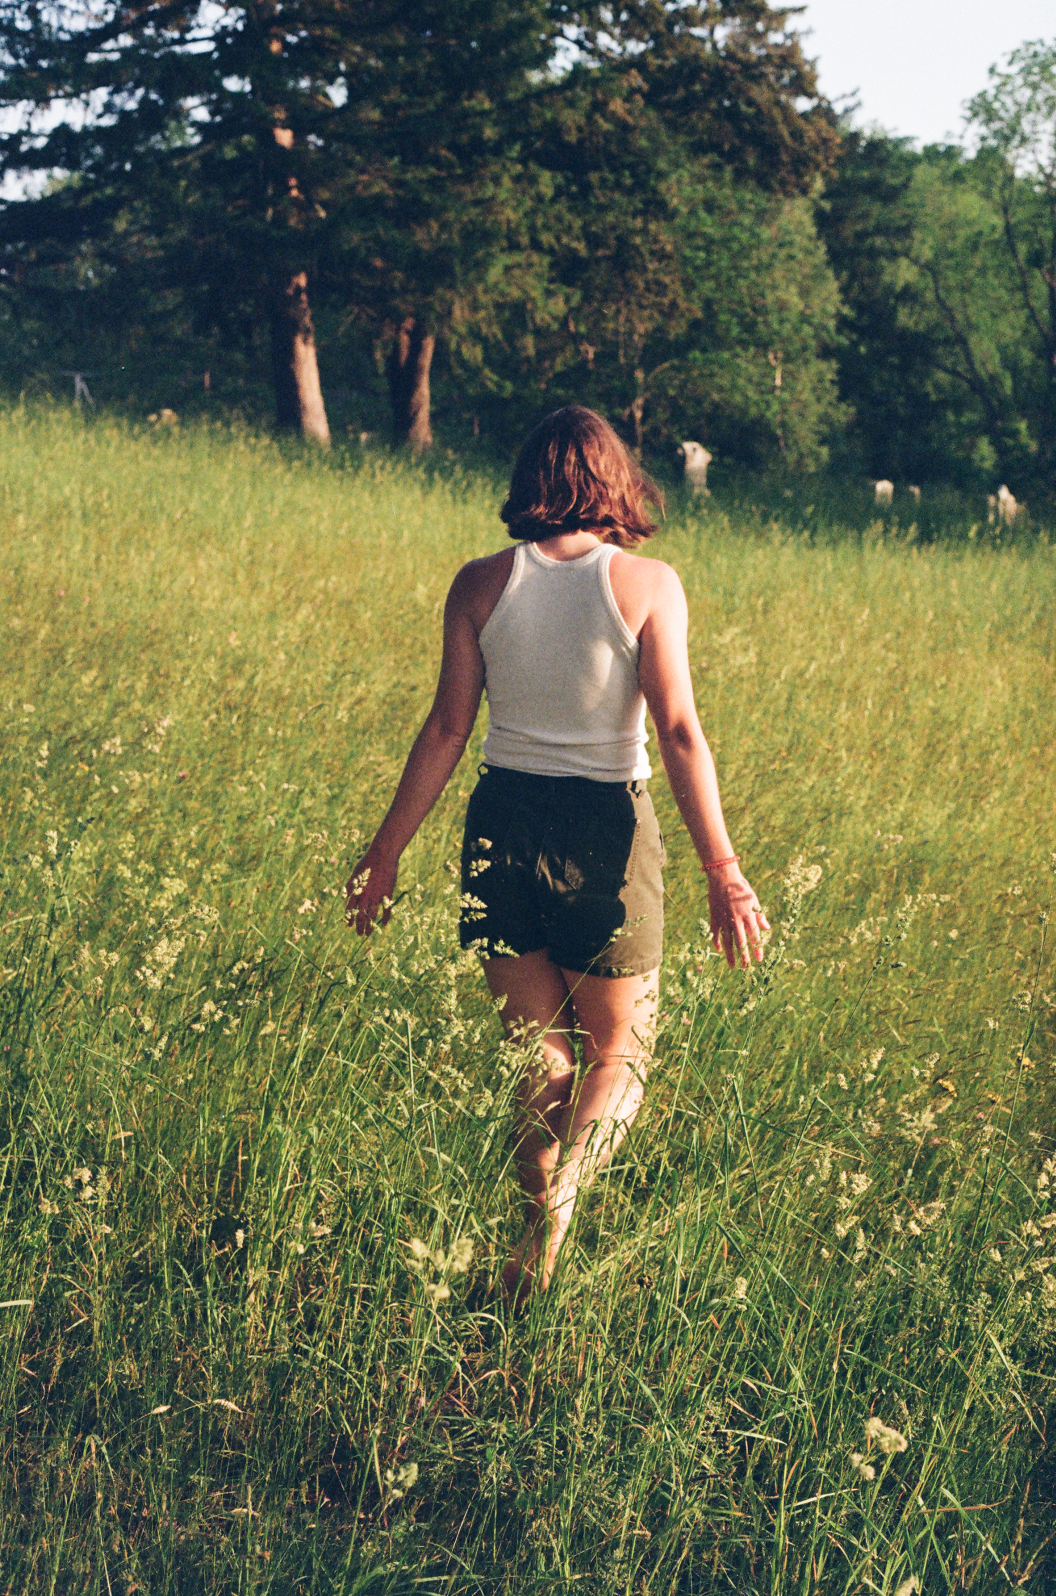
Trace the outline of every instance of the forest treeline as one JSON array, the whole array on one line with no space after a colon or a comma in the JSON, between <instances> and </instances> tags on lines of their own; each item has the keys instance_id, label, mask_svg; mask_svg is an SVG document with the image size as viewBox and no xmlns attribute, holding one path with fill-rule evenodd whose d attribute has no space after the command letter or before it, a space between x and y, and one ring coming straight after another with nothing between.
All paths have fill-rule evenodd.
<instances>
[{"instance_id":1,"label":"forest treeline","mask_svg":"<svg viewBox=\"0 0 1056 1596\"><path fill-rule=\"evenodd\" d=\"M1027 44L999 66L969 108L964 144L917 149L909 141L851 130L822 96L792 10L758 0L628 0L618 6L557 0L54 0L9 0L0 17L0 163L7 186L0 210L0 375L11 389L68 388L76 371L89 392L123 404L260 406L266 385L275 423L326 443L333 430L387 428L396 442L427 449L435 427L454 441L474 433L505 448L535 414L575 397L606 412L634 445L658 453L683 436L701 438L721 459L801 471L825 465L905 481L1049 490L1056 464L1056 42Z\"/></svg>"}]
</instances>

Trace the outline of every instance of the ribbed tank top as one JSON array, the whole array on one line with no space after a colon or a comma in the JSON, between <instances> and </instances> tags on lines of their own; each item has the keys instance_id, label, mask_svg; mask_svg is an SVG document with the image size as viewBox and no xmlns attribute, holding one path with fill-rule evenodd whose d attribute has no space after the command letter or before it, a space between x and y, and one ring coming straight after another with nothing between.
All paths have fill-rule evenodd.
<instances>
[{"instance_id":1,"label":"ribbed tank top","mask_svg":"<svg viewBox=\"0 0 1056 1596\"><path fill-rule=\"evenodd\" d=\"M612 782L646 779L652 774L646 753L645 702L637 677L639 643L623 620L612 592L609 570L616 548L599 544L577 559L555 562L532 543L518 544L509 580L479 637L491 721L482 753L487 764L534 774L581 777Z\"/></svg>"}]
</instances>

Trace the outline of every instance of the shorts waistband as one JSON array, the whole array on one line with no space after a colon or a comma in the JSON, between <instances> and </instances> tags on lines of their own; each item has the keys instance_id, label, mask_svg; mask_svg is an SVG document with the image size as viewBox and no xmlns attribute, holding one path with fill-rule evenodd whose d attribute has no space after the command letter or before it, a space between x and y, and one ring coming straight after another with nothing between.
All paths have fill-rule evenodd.
<instances>
[{"instance_id":1,"label":"shorts waistband","mask_svg":"<svg viewBox=\"0 0 1056 1596\"><path fill-rule=\"evenodd\" d=\"M647 791L648 783L643 779L619 782L600 781L588 777L572 775L554 776L531 772L523 772L506 767L481 764L478 768L478 775L491 781L499 781L542 793L547 792L555 795L562 791L569 792L581 788L587 793L600 789L612 793L625 791L639 797Z\"/></svg>"}]
</instances>

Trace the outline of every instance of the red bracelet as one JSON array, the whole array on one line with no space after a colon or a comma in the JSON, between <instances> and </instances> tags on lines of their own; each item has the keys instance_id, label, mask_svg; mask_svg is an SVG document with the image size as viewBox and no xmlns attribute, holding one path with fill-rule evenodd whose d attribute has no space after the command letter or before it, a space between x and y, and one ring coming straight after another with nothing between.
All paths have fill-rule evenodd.
<instances>
[{"instance_id":1,"label":"red bracelet","mask_svg":"<svg viewBox=\"0 0 1056 1596\"><path fill-rule=\"evenodd\" d=\"M702 863L701 868L705 872L717 869L738 862L740 856L733 855L726 858Z\"/></svg>"}]
</instances>

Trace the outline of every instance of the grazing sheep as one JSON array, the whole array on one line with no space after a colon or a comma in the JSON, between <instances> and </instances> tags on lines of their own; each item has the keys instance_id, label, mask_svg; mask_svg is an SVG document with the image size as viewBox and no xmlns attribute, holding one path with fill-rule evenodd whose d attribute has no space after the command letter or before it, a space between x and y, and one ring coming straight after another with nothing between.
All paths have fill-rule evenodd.
<instances>
[{"instance_id":1,"label":"grazing sheep","mask_svg":"<svg viewBox=\"0 0 1056 1596\"><path fill-rule=\"evenodd\" d=\"M919 504L921 497L921 490L919 486L913 485L909 485L907 490L913 499Z\"/></svg>"},{"instance_id":2,"label":"grazing sheep","mask_svg":"<svg viewBox=\"0 0 1056 1596\"><path fill-rule=\"evenodd\" d=\"M1021 507L1007 486L1003 484L999 487L996 497L996 505L997 515L1001 523L1006 526L1010 526L1015 522L1021 511Z\"/></svg>"},{"instance_id":3,"label":"grazing sheep","mask_svg":"<svg viewBox=\"0 0 1056 1596\"><path fill-rule=\"evenodd\" d=\"M698 442L686 441L678 446L684 462L684 480L696 495L708 496L707 479L707 471L713 457L711 453Z\"/></svg>"},{"instance_id":4,"label":"grazing sheep","mask_svg":"<svg viewBox=\"0 0 1056 1596\"><path fill-rule=\"evenodd\" d=\"M894 485L890 480L881 479L874 482L874 497L877 505L891 505L894 493Z\"/></svg>"},{"instance_id":5,"label":"grazing sheep","mask_svg":"<svg viewBox=\"0 0 1056 1596\"><path fill-rule=\"evenodd\" d=\"M148 417L148 422L155 424L159 424L170 426L178 425L179 418L176 412L170 408L164 407L157 412L151 413Z\"/></svg>"}]
</instances>

